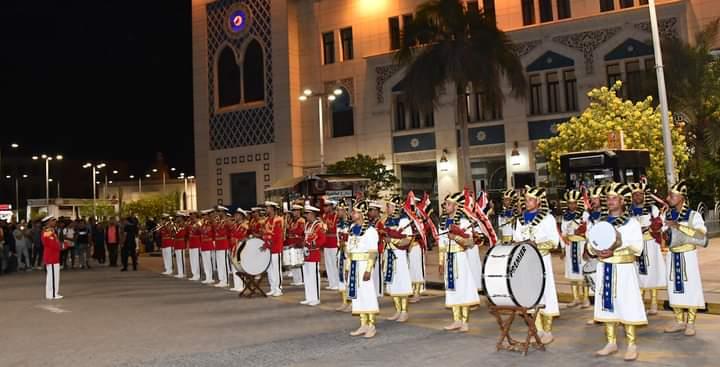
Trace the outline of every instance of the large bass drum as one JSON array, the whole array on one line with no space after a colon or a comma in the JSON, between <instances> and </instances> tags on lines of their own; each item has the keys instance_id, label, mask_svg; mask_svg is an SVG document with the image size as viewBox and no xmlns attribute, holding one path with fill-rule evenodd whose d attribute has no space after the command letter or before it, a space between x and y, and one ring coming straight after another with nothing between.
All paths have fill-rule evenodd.
<instances>
[{"instance_id":1,"label":"large bass drum","mask_svg":"<svg viewBox=\"0 0 720 367\"><path fill-rule=\"evenodd\" d=\"M511 243L506 245L498 245L491 248L488 252L483 265L483 285L490 302L497 306L521 307L530 308L535 307L543 297L545 285L545 269L541 254L535 247L527 243Z\"/></svg>"},{"instance_id":2,"label":"large bass drum","mask_svg":"<svg viewBox=\"0 0 720 367\"><path fill-rule=\"evenodd\" d=\"M240 242L233 252L232 261L235 268L251 275L259 275L263 273L269 268L271 261L271 251L264 248L264 241L258 238L249 238L243 242Z\"/></svg>"}]
</instances>

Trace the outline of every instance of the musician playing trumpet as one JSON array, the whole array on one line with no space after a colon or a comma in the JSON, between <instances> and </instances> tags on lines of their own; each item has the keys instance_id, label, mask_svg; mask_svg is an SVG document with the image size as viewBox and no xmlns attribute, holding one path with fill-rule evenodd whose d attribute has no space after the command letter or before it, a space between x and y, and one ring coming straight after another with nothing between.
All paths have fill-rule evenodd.
<instances>
[{"instance_id":1,"label":"musician playing trumpet","mask_svg":"<svg viewBox=\"0 0 720 367\"><path fill-rule=\"evenodd\" d=\"M671 333L683 331L686 336L692 336L696 335L695 326L697 309L705 309L705 303L696 247L697 245L707 241L706 235L707 229L701 214L689 208L687 199L688 189L686 181L681 181L672 186L669 193L668 202L670 208L665 217L665 230L670 232L670 245L667 257L668 269L668 280L667 289L670 305L675 315L675 322L666 328L664 332Z\"/></svg>"},{"instance_id":2,"label":"musician playing trumpet","mask_svg":"<svg viewBox=\"0 0 720 367\"><path fill-rule=\"evenodd\" d=\"M607 202L607 215L600 220L610 223L616 231L616 241L609 249L599 250L594 247L590 246L589 251L598 256L599 260L597 267L594 312L594 321L605 323L605 330L607 341L605 347L595 353L596 356L606 356L616 353L618 349L615 329L618 324L623 324L626 336L627 348L624 358L628 362L637 359L638 355L636 343L636 325L647 325L647 319L639 285L638 275L635 266L635 257L641 253L643 248L643 240L642 231L639 223L628 216L626 209L626 201L630 196L630 189L626 184L616 183L610 183L604 190ZM590 242L594 243L595 239L589 238Z\"/></svg>"},{"instance_id":3,"label":"musician playing trumpet","mask_svg":"<svg viewBox=\"0 0 720 367\"><path fill-rule=\"evenodd\" d=\"M173 237L171 228L172 226L172 221L169 214L162 214L162 222L158 230L160 234L161 242L161 252L163 261L164 269L163 275L168 275L168 276L173 274Z\"/></svg>"},{"instance_id":4,"label":"musician playing trumpet","mask_svg":"<svg viewBox=\"0 0 720 367\"><path fill-rule=\"evenodd\" d=\"M584 282L583 267L585 263L584 256L586 240L585 237L585 231L587 227L582 220L583 212L579 205L579 201L582 195L580 191L571 189L566 191L564 195L564 200L566 204L566 208L563 214L561 225L561 229L564 245L566 246L565 267L565 277L570 281L573 300L567 307L573 307L580 306L584 308L590 307L589 296L583 284Z\"/></svg>"},{"instance_id":5,"label":"musician playing trumpet","mask_svg":"<svg viewBox=\"0 0 720 367\"><path fill-rule=\"evenodd\" d=\"M543 296L540 303L545 305L544 309L539 310L540 314L536 317L536 326L538 330L538 334L543 344L550 344L554 339L552 333L552 325L553 317L559 316L559 308L550 251L558 247L560 239L555 219L550 212L545 189L540 187L532 187L526 186L525 197L525 209L518 218L513 235L513 241L518 242L529 241L534 244L541 253L545 269L546 278Z\"/></svg>"},{"instance_id":6,"label":"musician playing trumpet","mask_svg":"<svg viewBox=\"0 0 720 367\"><path fill-rule=\"evenodd\" d=\"M305 254L303 266L305 296L305 300L301 301L300 304L311 306L316 306L320 304L320 279L319 264L321 256L322 247L326 240L326 231L325 226L322 221L318 218L320 209L309 205L305 205L304 210L306 217L306 223L303 243Z\"/></svg>"},{"instance_id":7,"label":"musician playing trumpet","mask_svg":"<svg viewBox=\"0 0 720 367\"><path fill-rule=\"evenodd\" d=\"M448 331L454 331L465 332L469 331L469 307L480 303L479 297L466 252L466 249L470 248L473 242L471 230L471 224L460 208L464 207L465 197L464 192L458 192L445 197L444 215L440 223L439 250L439 271L444 280L445 286L445 305L452 309L453 323L443 328Z\"/></svg>"},{"instance_id":8,"label":"musician playing trumpet","mask_svg":"<svg viewBox=\"0 0 720 367\"><path fill-rule=\"evenodd\" d=\"M384 230L384 238L386 245L386 254L384 280L388 294L392 297L396 312L388 320L400 322L406 322L408 319L408 298L413 292L408 261L408 250L410 246L414 241L414 237L412 223L406 214L401 216L403 201L399 196L394 196L387 203L387 210L388 216L385 221Z\"/></svg>"}]
</instances>

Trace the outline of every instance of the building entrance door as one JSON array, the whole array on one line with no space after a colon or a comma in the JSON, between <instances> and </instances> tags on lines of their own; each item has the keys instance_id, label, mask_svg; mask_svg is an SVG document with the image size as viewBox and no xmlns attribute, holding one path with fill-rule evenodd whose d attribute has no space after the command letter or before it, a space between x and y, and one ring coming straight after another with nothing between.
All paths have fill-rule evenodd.
<instances>
[{"instance_id":1,"label":"building entrance door","mask_svg":"<svg viewBox=\"0 0 720 367\"><path fill-rule=\"evenodd\" d=\"M256 176L256 172L243 172L241 173L234 173L230 175L231 187L231 195L232 205L238 206L247 210L257 205Z\"/></svg>"}]
</instances>

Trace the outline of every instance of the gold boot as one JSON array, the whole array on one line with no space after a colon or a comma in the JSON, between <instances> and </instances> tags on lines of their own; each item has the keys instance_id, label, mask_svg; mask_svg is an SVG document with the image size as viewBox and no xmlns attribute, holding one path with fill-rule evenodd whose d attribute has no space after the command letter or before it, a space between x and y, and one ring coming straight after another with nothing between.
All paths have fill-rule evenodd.
<instances>
[{"instance_id":1,"label":"gold boot","mask_svg":"<svg viewBox=\"0 0 720 367\"><path fill-rule=\"evenodd\" d=\"M568 303L567 307L569 308L573 308L580 305L580 298L579 287L577 283L573 282L571 285L572 296L573 298L572 302Z\"/></svg>"},{"instance_id":2,"label":"gold boot","mask_svg":"<svg viewBox=\"0 0 720 367\"><path fill-rule=\"evenodd\" d=\"M535 329L536 327L538 337L542 340L544 333L542 316L543 315L538 312L534 315L535 319Z\"/></svg>"},{"instance_id":3,"label":"gold boot","mask_svg":"<svg viewBox=\"0 0 720 367\"><path fill-rule=\"evenodd\" d=\"M409 297L405 296L400 298L400 312L399 316L396 321L402 323L407 321L409 317L408 310L408 298Z\"/></svg>"},{"instance_id":4,"label":"gold boot","mask_svg":"<svg viewBox=\"0 0 720 367\"><path fill-rule=\"evenodd\" d=\"M359 314L361 326L358 329L350 333L351 336L358 336L362 335L366 333L368 329L368 314L363 313Z\"/></svg>"},{"instance_id":5,"label":"gold boot","mask_svg":"<svg viewBox=\"0 0 720 367\"><path fill-rule=\"evenodd\" d=\"M652 289L650 290L651 296L650 305L649 309L647 313L649 315L656 315L658 312L658 305L657 307L658 298L657 300L658 294L658 290L656 289Z\"/></svg>"},{"instance_id":6,"label":"gold boot","mask_svg":"<svg viewBox=\"0 0 720 367\"><path fill-rule=\"evenodd\" d=\"M696 317L697 313L697 309L695 308L689 308L688 310L687 323L684 335L689 336L694 336L696 335L695 326Z\"/></svg>"},{"instance_id":7,"label":"gold boot","mask_svg":"<svg viewBox=\"0 0 720 367\"><path fill-rule=\"evenodd\" d=\"M468 322L469 320L469 306L461 306L461 327L457 330L460 332L468 332L469 330L469 326Z\"/></svg>"},{"instance_id":8,"label":"gold boot","mask_svg":"<svg viewBox=\"0 0 720 367\"><path fill-rule=\"evenodd\" d=\"M374 314L367 314L368 322L367 329L364 335L364 338L372 338L376 335L375 320Z\"/></svg>"},{"instance_id":9,"label":"gold boot","mask_svg":"<svg viewBox=\"0 0 720 367\"><path fill-rule=\"evenodd\" d=\"M616 323L612 322L605 322L605 331L607 342L604 348L595 352L595 356L599 356L601 357L608 356L617 352L618 351L616 335L615 330Z\"/></svg>"},{"instance_id":10,"label":"gold boot","mask_svg":"<svg viewBox=\"0 0 720 367\"><path fill-rule=\"evenodd\" d=\"M388 320L393 321L397 320L400 315L401 311L401 301L400 297L393 297L393 301L395 308L396 312L395 313L393 316L387 318Z\"/></svg>"},{"instance_id":11,"label":"gold boot","mask_svg":"<svg viewBox=\"0 0 720 367\"><path fill-rule=\"evenodd\" d=\"M462 327L461 314L461 306L452 306L453 320L453 322L449 325L444 327L444 330L449 331L451 331L459 329Z\"/></svg>"},{"instance_id":12,"label":"gold boot","mask_svg":"<svg viewBox=\"0 0 720 367\"><path fill-rule=\"evenodd\" d=\"M348 306L348 300L346 295L346 291L342 291L340 292L341 296L341 305L334 310L338 312L343 312Z\"/></svg>"},{"instance_id":13,"label":"gold boot","mask_svg":"<svg viewBox=\"0 0 720 367\"><path fill-rule=\"evenodd\" d=\"M626 335L626 339L628 346L624 358L625 361L633 361L637 359L639 354L637 350L636 341L636 330L635 325L624 325Z\"/></svg>"},{"instance_id":14,"label":"gold boot","mask_svg":"<svg viewBox=\"0 0 720 367\"><path fill-rule=\"evenodd\" d=\"M674 333L684 331L686 327L684 317L684 310L681 308L672 308L675 316L675 321L670 325L664 329L664 333Z\"/></svg>"},{"instance_id":15,"label":"gold boot","mask_svg":"<svg viewBox=\"0 0 720 367\"><path fill-rule=\"evenodd\" d=\"M422 286L422 284L418 283L413 283L412 286L413 292L413 296L409 300L410 303L416 303L420 301L420 293Z\"/></svg>"},{"instance_id":16,"label":"gold boot","mask_svg":"<svg viewBox=\"0 0 720 367\"><path fill-rule=\"evenodd\" d=\"M541 338L541 342L544 344L549 344L553 342L554 340L553 336L551 332L552 330L552 326L553 316L547 315L545 315L541 313L543 328L543 335Z\"/></svg>"},{"instance_id":17,"label":"gold boot","mask_svg":"<svg viewBox=\"0 0 720 367\"><path fill-rule=\"evenodd\" d=\"M582 309L586 309L591 307L594 306L590 303L589 296L590 291L589 286L583 285L582 286L583 294L582 299L583 299L581 307Z\"/></svg>"}]
</instances>

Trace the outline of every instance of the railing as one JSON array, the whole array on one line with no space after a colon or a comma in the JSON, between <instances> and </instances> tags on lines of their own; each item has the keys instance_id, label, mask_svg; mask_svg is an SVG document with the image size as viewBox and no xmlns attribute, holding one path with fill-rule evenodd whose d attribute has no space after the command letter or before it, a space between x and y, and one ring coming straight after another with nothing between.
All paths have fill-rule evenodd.
<instances>
[{"instance_id":1,"label":"railing","mask_svg":"<svg viewBox=\"0 0 720 367\"><path fill-rule=\"evenodd\" d=\"M697 211L703 215L708 232L709 236L720 236L720 202L715 202L715 205L710 209L707 208L705 204L701 202L702 203L698 204Z\"/></svg>"}]
</instances>

